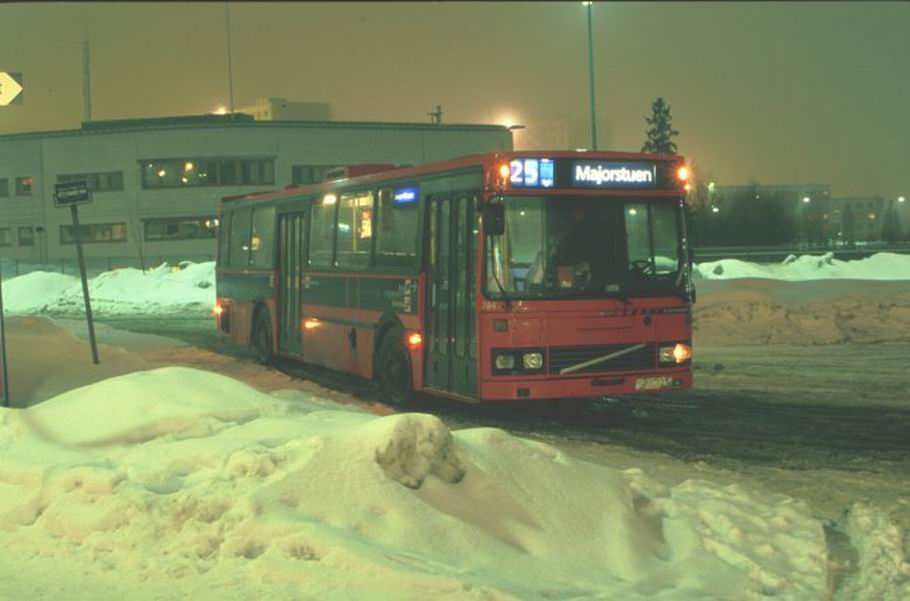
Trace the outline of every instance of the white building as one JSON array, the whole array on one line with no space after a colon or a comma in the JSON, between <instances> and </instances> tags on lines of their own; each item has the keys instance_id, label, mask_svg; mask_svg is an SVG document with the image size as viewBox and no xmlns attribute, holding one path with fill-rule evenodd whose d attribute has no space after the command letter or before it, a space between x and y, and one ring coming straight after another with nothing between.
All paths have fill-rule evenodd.
<instances>
[{"instance_id":1,"label":"white building","mask_svg":"<svg viewBox=\"0 0 910 601\"><path fill-rule=\"evenodd\" d=\"M126 120L84 123L80 129L0 135L0 257L16 264L66 264L68 271L75 257L71 211L54 207L55 183L85 179L94 193L92 202L78 208L87 261L96 268L157 263L161 260L210 260L215 254L216 214L222 196L320 181L327 169L345 165L371 163L411 165L443 160L471 154L512 149L511 133L506 127L491 125L443 125L404 123L256 120L245 114Z\"/></svg>"}]
</instances>

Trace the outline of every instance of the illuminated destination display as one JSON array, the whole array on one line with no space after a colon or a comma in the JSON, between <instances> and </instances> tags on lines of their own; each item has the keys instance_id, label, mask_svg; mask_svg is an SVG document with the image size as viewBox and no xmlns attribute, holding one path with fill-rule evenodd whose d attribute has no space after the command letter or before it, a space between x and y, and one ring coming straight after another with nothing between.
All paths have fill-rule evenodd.
<instances>
[{"instance_id":1,"label":"illuminated destination display","mask_svg":"<svg viewBox=\"0 0 910 601\"><path fill-rule=\"evenodd\" d=\"M410 187L396 188L393 193L393 205L408 205L416 203L418 199L419 193L418 187L414 186L415 187Z\"/></svg>"},{"instance_id":2,"label":"illuminated destination display","mask_svg":"<svg viewBox=\"0 0 910 601\"><path fill-rule=\"evenodd\" d=\"M540 158L519 158L511 161L510 166L511 173L510 178L510 182L513 187L542 188L552 188L554 185L554 162L552 159Z\"/></svg>"},{"instance_id":3,"label":"illuminated destination display","mask_svg":"<svg viewBox=\"0 0 910 601\"><path fill-rule=\"evenodd\" d=\"M612 161L576 161L572 163L571 180L573 186L595 188L653 188L657 187L656 168L654 163Z\"/></svg>"}]
</instances>

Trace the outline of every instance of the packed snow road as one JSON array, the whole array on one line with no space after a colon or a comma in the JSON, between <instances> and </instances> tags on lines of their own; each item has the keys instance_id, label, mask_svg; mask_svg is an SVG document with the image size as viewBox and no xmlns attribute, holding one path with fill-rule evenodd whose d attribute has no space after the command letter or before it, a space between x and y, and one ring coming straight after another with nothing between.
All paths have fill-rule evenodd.
<instances>
[{"instance_id":1,"label":"packed snow road","mask_svg":"<svg viewBox=\"0 0 910 601\"><path fill-rule=\"evenodd\" d=\"M452 429L495 426L516 435L553 444L589 461L616 464L617 454L627 458L630 468L644 461L675 462L674 472L700 477L705 466L730 472L730 477L748 477L773 483L773 490L804 497L817 497L817 510L836 521L855 498L878 500L892 507L892 517L910 528L910 436L910 394L904 365L910 353L910 343L817 345L813 346L696 346L695 389L662 395L640 395L581 402L555 402L473 406L423 396L413 410L436 414ZM219 370L266 389L293 386L382 413L395 411L381 403L370 383L328 370L282 362L270 369L256 369L251 351L218 337L208 320L160 319L112 319L117 329L156 334L181 340L209 354L185 354L184 365ZM206 355L230 362L210 365Z\"/></svg>"},{"instance_id":2,"label":"packed snow road","mask_svg":"<svg viewBox=\"0 0 910 601\"><path fill-rule=\"evenodd\" d=\"M828 557L827 593L780 597L846 600L904 599L910 572L906 533L910 527L910 449L901 434L910 422L905 378L900 374L910 343L868 345L846 344L821 347L760 346L746 347L698 346L696 389L668 396L639 396L588 403L553 403L541 405L469 406L422 398L415 410L437 415L451 432L497 432L491 426L522 438L547 443L570 456L629 474L645 473L680 496L697 487L693 508L714 497L750 491L750 503L778 503L781 494L805 504L804 512L825 532L813 544ZM169 318L114 320L97 324L102 364L91 367L83 322L16 316L7 322L14 406L41 406L80 386L103 385L108 378L175 365L224 374L296 403L295 390L328 406L346 407L381 415L395 413L377 400L369 384L322 370L280 364L275 370L256 364L250 351L217 337L210 321ZM123 394L100 393L95 412L122 411ZM165 406L186 395L163 391ZM702 482L723 482L722 488L701 490ZM745 524L755 521L748 512L735 519ZM584 481L579 490L589 490L596 482ZM869 574L882 576L871 584Z\"/></svg>"}]
</instances>

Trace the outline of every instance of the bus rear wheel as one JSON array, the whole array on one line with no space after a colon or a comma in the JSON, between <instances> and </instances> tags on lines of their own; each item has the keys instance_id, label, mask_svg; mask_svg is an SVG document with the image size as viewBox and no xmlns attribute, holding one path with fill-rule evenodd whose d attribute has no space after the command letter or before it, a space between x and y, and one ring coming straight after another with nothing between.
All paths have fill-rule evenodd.
<instances>
[{"instance_id":1,"label":"bus rear wheel","mask_svg":"<svg viewBox=\"0 0 910 601\"><path fill-rule=\"evenodd\" d=\"M401 408L406 407L413 399L412 375L409 355L404 343L404 332L397 328L386 333L379 344L376 366L377 371L376 378L383 400L393 406Z\"/></svg>"},{"instance_id":2,"label":"bus rear wheel","mask_svg":"<svg viewBox=\"0 0 910 601\"><path fill-rule=\"evenodd\" d=\"M267 310L261 310L257 314L254 324L253 335L253 345L257 353L257 359L260 364L267 365L273 362L272 338L271 325Z\"/></svg>"}]
</instances>

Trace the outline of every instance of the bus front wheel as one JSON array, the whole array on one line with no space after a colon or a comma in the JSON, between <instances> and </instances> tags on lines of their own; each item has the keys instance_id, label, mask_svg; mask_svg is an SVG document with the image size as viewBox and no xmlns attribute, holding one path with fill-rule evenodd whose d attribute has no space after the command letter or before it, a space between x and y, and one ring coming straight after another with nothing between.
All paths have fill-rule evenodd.
<instances>
[{"instance_id":1,"label":"bus front wheel","mask_svg":"<svg viewBox=\"0 0 910 601\"><path fill-rule=\"evenodd\" d=\"M257 313L254 325L253 336L253 345L256 350L258 362L264 365L270 364L273 360L272 339L271 325L267 310L262 310Z\"/></svg>"},{"instance_id":2,"label":"bus front wheel","mask_svg":"<svg viewBox=\"0 0 910 601\"><path fill-rule=\"evenodd\" d=\"M413 400L413 392L411 376L410 358L404 343L404 332L397 328L386 333L379 346L376 367L377 371L376 378L383 399L389 404L399 408L407 406Z\"/></svg>"}]
</instances>

